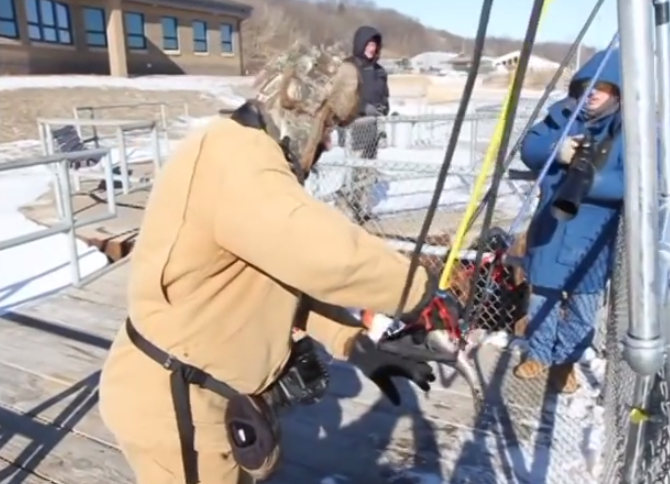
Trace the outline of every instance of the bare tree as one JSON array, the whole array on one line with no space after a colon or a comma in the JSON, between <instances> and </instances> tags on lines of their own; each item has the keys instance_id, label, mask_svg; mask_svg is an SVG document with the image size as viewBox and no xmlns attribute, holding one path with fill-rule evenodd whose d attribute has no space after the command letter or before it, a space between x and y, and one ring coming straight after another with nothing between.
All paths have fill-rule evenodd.
<instances>
[{"instance_id":1,"label":"bare tree","mask_svg":"<svg viewBox=\"0 0 670 484\"><path fill-rule=\"evenodd\" d=\"M245 67L252 72L270 56L297 42L324 44L341 43L350 47L354 31L361 25L370 25L380 30L384 37L384 53L398 57L409 57L427 51L445 51L467 55L472 53L474 40L457 36L445 31L428 28L415 19L391 9L377 7L372 0L242 0L254 7L253 15L242 25L244 56L247 63ZM489 37L486 42L485 53L492 56L500 56L521 48L522 41L510 38ZM568 44L553 42L535 44L533 54L555 61L560 61L570 48ZM594 48L583 47L582 54L586 58L594 53ZM520 31L517 36L521 38L525 33Z\"/></svg>"}]
</instances>

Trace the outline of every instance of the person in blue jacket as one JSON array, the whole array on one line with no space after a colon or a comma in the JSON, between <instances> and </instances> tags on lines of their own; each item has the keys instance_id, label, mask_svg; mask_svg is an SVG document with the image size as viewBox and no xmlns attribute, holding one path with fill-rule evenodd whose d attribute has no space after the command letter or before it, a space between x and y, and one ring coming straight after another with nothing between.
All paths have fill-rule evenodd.
<instances>
[{"instance_id":1,"label":"person in blue jacket","mask_svg":"<svg viewBox=\"0 0 670 484\"><path fill-rule=\"evenodd\" d=\"M621 89L619 50L612 52L582 110L577 116L540 186L540 200L527 232L526 273L531 289L527 328L528 350L526 357L513 371L516 376L523 379L535 378L548 373L550 383L558 392L573 393L579 388L574 366L593 341L597 315L612 268L614 243L623 206L624 186L623 139L621 133L620 95ZM568 97L551 106L545 119L532 128L522 142L521 160L532 172L539 173L550 156L578 102L605 56L605 51L596 54L572 77ZM567 221L558 220L552 213L551 206L558 188L564 180L580 142L588 133L596 146L596 156L602 157L592 184L575 217Z\"/></svg>"}]
</instances>

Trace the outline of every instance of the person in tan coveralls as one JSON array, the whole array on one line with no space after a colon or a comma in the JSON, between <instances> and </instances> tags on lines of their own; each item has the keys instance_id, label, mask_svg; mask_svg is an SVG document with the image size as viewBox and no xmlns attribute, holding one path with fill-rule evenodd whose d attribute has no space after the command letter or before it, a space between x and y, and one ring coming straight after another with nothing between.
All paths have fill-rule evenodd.
<instances>
[{"instance_id":1,"label":"person in tan coveralls","mask_svg":"<svg viewBox=\"0 0 670 484\"><path fill-rule=\"evenodd\" d=\"M328 148L330 129L347 123L357 114L358 71L331 50L297 47L270 62L258 78L259 96L236 111L232 119L217 119L203 129L187 135L155 181L132 257L128 297L129 321L117 335L103 367L100 386L100 411L105 423L114 434L140 484L229 484L254 482L254 477L265 477L275 466L278 444L271 442L272 468L255 473L240 464L234 446L227 414L262 409L274 433L278 424L264 402L272 406L277 382L292 363L293 327L299 301L311 301L303 329L337 358L346 359L364 371L396 405L400 399L389 376L409 378L426 391L434 377L428 364L380 350L358 326L346 325L344 307L354 307L391 315L396 309L408 272L408 259L346 218L334 208L311 197L300 184L323 150ZM426 271L420 267L412 283L403 322L433 320L428 326L440 328L440 316L433 312L433 289ZM230 391L246 400L233 408ZM185 404L186 420L179 420Z\"/></svg>"}]
</instances>

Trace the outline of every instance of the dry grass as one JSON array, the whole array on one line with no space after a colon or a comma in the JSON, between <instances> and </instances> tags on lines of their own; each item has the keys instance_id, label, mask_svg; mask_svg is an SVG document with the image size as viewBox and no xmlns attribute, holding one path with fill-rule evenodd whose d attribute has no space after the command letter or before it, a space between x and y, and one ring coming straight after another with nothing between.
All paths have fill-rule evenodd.
<instances>
[{"instance_id":1,"label":"dry grass","mask_svg":"<svg viewBox=\"0 0 670 484\"><path fill-rule=\"evenodd\" d=\"M393 97L408 98L420 98L425 99L428 104L441 104L454 101L460 99L463 87L461 82L456 82L449 84L442 82L436 82L429 76L417 74L409 74L403 75L399 74L389 76L389 88L390 92Z\"/></svg>"},{"instance_id":2,"label":"dry grass","mask_svg":"<svg viewBox=\"0 0 670 484\"><path fill-rule=\"evenodd\" d=\"M524 81L524 88L529 89L543 89L549 84L556 72L554 69L535 69L527 71ZM492 74L484 79L483 84L489 87L507 88L511 84L512 80L513 72L508 73ZM573 73L566 69L559 81L558 87L562 88L566 86Z\"/></svg>"},{"instance_id":3,"label":"dry grass","mask_svg":"<svg viewBox=\"0 0 670 484\"><path fill-rule=\"evenodd\" d=\"M388 77L389 91L393 97L412 98L424 98L426 95L431 82L430 78L422 75L408 74L395 74Z\"/></svg>"},{"instance_id":4,"label":"dry grass","mask_svg":"<svg viewBox=\"0 0 670 484\"><path fill-rule=\"evenodd\" d=\"M184 114L184 104L187 103L191 116L200 116L215 115L218 109L226 106L218 100L209 95L194 91L153 91L116 88L50 88L48 89L21 89L3 92L0 98L0 143L38 138L36 122L36 118L54 118L58 117L73 118L73 107L123 104L131 107L100 111L96 116L102 119L122 119L135 120L158 119L161 109L157 106L141 106L140 103L171 103L167 108L167 116L172 119Z\"/></svg>"}]
</instances>

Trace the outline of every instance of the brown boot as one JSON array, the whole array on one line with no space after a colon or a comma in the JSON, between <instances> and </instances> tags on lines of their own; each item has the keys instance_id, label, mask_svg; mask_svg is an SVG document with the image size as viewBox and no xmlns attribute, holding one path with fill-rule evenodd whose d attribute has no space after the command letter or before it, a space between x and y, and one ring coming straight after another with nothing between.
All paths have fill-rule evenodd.
<instances>
[{"instance_id":1,"label":"brown boot","mask_svg":"<svg viewBox=\"0 0 670 484\"><path fill-rule=\"evenodd\" d=\"M553 389L557 392L565 394L573 394L578 390L580 386L577 378L575 369L573 364L563 364L561 365L557 365L551 368L549 382Z\"/></svg>"},{"instance_id":2,"label":"brown boot","mask_svg":"<svg viewBox=\"0 0 670 484\"><path fill-rule=\"evenodd\" d=\"M514 368L513 373L516 377L520 379L527 380L534 379L544 374L547 369L546 365L537 361L528 359L519 364Z\"/></svg>"}]
</instances>

